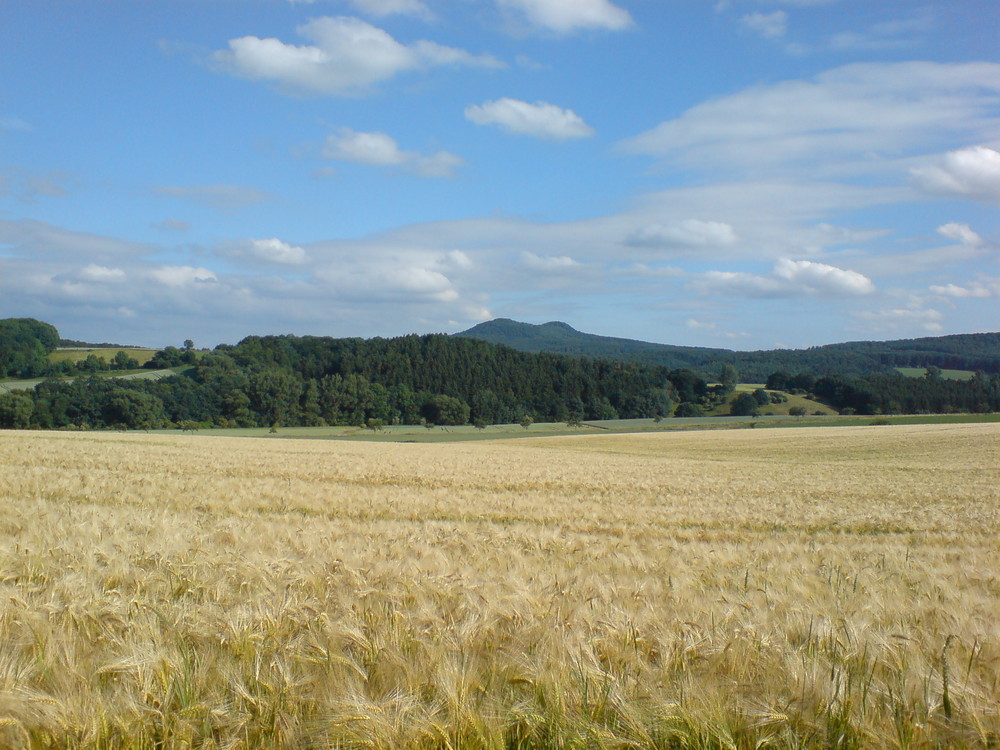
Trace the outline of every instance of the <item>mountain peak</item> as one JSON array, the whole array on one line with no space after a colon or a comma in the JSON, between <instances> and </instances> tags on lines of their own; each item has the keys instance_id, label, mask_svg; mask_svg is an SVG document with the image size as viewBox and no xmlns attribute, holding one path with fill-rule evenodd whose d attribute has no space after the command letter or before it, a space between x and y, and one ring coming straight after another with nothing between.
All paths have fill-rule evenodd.
<instances>
[{"instance_id":1,"label":"mountain peak","mask_svg":"<svg viewBox=\"0 0 1000 750\"><path fill-rule=\"evenodd\" d=\"M538 327L559 328L568 331L576 333L579 332L567 323L560 321L550 321Z\"/></svg>"}]
</instances>

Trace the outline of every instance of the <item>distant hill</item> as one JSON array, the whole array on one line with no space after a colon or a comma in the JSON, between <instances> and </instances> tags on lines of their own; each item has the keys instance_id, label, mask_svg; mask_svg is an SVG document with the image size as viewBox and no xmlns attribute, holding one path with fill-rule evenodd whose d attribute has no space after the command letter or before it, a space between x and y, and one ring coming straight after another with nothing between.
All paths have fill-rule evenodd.
<instances>
[{"instance_id":1,"label":"distant hill","mask_svg":"<svg viewBox=\"0 0 1000 750\"><path fill-rule=\"evenodd\" d=\"M769 374L776 371L809 372L816 374L863 375L899 367L936 367L959 370L982 370L993 373L1000 372L1000 333L968 334L877 342L849 342L797 350L791 349L748 351L670 345L583 333L562 322L551 322L537 325L497 318L454 335L504 345L526 352L547 352L661 365L671 369L690 368L713 378L727 362L737 367L744 382L764 382Z\"/></svg>"}]
</instances>

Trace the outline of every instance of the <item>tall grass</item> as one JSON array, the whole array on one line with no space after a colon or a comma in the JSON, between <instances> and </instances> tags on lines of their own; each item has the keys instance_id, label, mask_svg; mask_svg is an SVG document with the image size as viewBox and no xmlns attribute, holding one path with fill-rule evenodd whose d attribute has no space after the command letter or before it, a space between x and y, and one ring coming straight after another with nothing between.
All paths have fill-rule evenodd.
<instances>
[{"instance_id":1,"label":"tall grass","mask_svg":"<svg viewBox=\"0 0 1000 750\"><path fill-rule=\"evenodd\" d=\"M990 747L1000 741L1000 541L1000 429L995 424L595 436L443 445L388 445L151 435L2 433L0 442L0 747L132 750L162 748L885 748Z\"/></svg>"}]
</instances>

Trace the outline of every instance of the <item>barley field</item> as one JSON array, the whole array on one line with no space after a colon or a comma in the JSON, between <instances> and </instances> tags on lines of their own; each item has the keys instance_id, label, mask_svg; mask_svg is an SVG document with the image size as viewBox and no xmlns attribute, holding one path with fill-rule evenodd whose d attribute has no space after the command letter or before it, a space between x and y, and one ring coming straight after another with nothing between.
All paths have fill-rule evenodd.
<instances>
[{"instance_id":1,"label":"barley field","mask_svg":"<svg viewBox=\"0 0 1000 750\"><path fill-rule=\"evenodd\" d=\"M487 749L526 748L997 748L1000 730L1000 424L970 424L591 435L445 444L364 443L150 434L0 432L0 747L121 750L255 748Z\"/></svg>"}]
</instances>

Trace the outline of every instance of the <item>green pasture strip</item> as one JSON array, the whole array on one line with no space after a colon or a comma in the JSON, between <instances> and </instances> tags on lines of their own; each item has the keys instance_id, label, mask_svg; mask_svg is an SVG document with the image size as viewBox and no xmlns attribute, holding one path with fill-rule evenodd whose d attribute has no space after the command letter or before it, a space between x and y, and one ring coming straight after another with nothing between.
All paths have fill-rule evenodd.
<instances>
[{"instance_id":1,"label":"green pasture strip","mask_svg":"<svg viewBox=\"0 0 1000 750\"><path fill-rule=\"evenodd\" d=\"M12 380L0 381L0 392L9 392L23 390L32 390L39 384L45 380L43 379L34 379L30 380Z\"/></svg>"},{"instance_id":2,"label":"green pasture strip","mask_svg":"<svg viewBox=\"0 0 1000 750\"><path fill-rule=\"evenodd\" d=\"M123 371L104 371L93 373L94 377L106 379L120 379L124 380L137 379L158 379L177 374L181 374L190 369L190 365L172 368L156 370L138 369ZM48 378L37 378L28 380L10 380L0 381L0 392L18 390L31 390ZM72 382L77 378L56 378L63 382Z\"/></svg>"},{"instance_id":3,"label":"green pasture strip","mask_svg":"<svg viewBox=\"0 0 1000 750\"><path fill-rule=\"evenodd\" d=\"M149 361L159 349L121 347L113 348L72 348L60 348L52 352L48 356L49 361L55 363L64 361L81 362L92 354L106 361L111 361L119 352L123 352L128 356L138 361L140 365Z\"/></svg>"},{"instance_id":4,"label":"green pasture strip","mask_svg":"<svg viewBox=\"0 0 1000 750\"><path fill-rule=\"evenodd\" d=\"M965 381L971 380L976 375L974 371L948 369L941 369L941 377L947 379ZM908 377L917 378L924 377L927 371L926 368L918 367L919 368L897 367L896 371Z\"/></svg>"}]
</instances>

